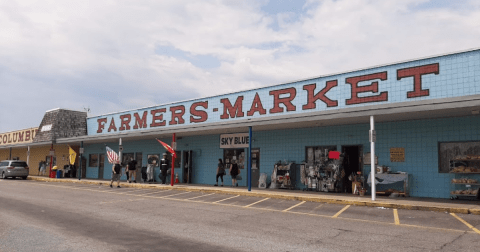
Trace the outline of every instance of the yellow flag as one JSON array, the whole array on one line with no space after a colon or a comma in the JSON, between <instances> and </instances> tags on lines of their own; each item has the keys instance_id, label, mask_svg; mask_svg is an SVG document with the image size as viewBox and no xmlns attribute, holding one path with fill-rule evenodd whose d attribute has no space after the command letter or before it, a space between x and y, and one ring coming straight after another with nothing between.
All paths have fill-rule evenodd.
<instances>
[{"instance_id":1,"label":"yellow flag","mask_svg":"<svg viewBox=\"0 0 480 252\"><path fill-rule=\"evenodd\" d=\"M69 157L70 163L72 166L75 162L76 157L76 153L69 145Z\"/></svg>"}]
</instances>

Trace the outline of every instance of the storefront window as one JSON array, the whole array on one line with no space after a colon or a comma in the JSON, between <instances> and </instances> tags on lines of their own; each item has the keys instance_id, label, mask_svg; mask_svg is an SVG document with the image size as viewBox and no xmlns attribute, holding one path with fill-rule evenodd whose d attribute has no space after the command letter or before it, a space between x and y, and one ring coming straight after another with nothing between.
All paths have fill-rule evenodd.
<instances>
[{"instance_id":1,"label":"storefront window","mask_svg":"<svg viewBox=\"0 0 480 252\"><path fill-rule=\"evenodd\" d=\"M159 168L160 158L158 154L150 154L148 155L147 156L147 162L148 164L152 164L155 163L155 166Z\"/></svg>"},{"instance_id":2,"label":"storefront window","mask_svg":"<svg viewBox=\"0 0 480 252\"><path fill-rule=\"evenodd\" d=\"M239 169L244 169L245 159L245 153L244 149L224 149L224 162L226 167L229 168L230 164L231 164L234 162L238 165Z\"/></svg>"},{"instance_id":3,"label":"storefront window","mask_svg":"<svg viewBox=\"0 0 480 252\"><path fill-rule=\"evenodd\" d=\"M89 154L89 167L97 167L99 163L98 154Z\"/></svg>"},{"instance_id":4,"label":"storefront window","mask_svg":"<svg viewBox=\"0 0 480 252\"><path fill-rule=\"evenodd\" d=\"M309 146L311 147L306 147L306 156L305 158L306 162L312 164L316 162L316 161L320 161L320 159L321 157L327 155L328 157L328 152L332 151L336 151L337 147L335 146Z\"/></svg>"},{"instance_id":5,"label":"storefront window","mask_svg":"<svg viewBox=\"0 0 480 252\"><path fill-rule=\"evenodd\" d=\"M480 162L470 162L469 164L465 164L465 162L453 162L460 160L480 160L480 142L476 141L468 141L464 142L444 142L439 143L439 167L438 169L439 173L448 173L453 166L458 166L462 165L467 167L473 165L475 169L480 168Z\"/></svg>"}]
</instances>

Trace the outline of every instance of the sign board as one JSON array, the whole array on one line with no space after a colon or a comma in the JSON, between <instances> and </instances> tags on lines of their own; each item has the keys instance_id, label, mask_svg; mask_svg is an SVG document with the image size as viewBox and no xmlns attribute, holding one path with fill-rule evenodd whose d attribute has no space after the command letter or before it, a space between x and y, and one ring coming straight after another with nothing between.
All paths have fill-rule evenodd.
<instances>
[{"instance_id":1,"label":"sign board","mask_svg":"<svg viewBox=\"0 0 480 252\"><path fill-rule=\"evenodd\" d=\"M365 153L364 156L364 165L370 165L371 163L371 153L369 152L367 153ZM375 156L375 164L378 165L378 156Z\"/></svg>"},{"instance_id":2,"label":"sign board","mask_svg":"<svg viewBox=\"0 0 480 252\"><path fill-rule=\"evenodd\" d=\"M393 162L405 162L405 149L403 148L390 148L390 161Z\"/></svg>"},{"instance_id":3,"label":"sign board","mask_svg":"<svg viewBox=\"0 0 480 252\"><path fill-rule=\"evenodd\" d=\"M376 131L374 130L370 130L369 133L369 141L372 142L376 142Z\"/></svg>"},{"instance_id":4,"label":"sign board","mask_svg":"<svg viewBox=\"0 0 480 252\"><path fill-rule=\"evenodd\" d=\"M38 128L32 128L28 129L11 132L5 133L0 133L0 146L5 145L11 145L20 144L31 143L37 134Z\"/></svg>"},{"instance_id":5,"label":"sign board","mask_svg":"<svg viewBox=\"0 0 480 252\"><path fill-rule=\"evenodd\" d=\"M84 153L84 148L79 148L79 153L82 154Z\"/></svg>"},{"instance_id":6,"label":"sign board","mask_svg":"<svg viewBox=\"0 0 480 252\"><path fill-rule=\"evenodd\" d=\"M247 133L239 133L235 134L224 134L220 135L220 148L248 148L249 146L249 134Z\"/></svg>"},{"instance_id":7,"label":"sign board","mask_svg":"<svg viewBox=\"0 0 480 252\"><path fill-rule=\"evenodd\" d=\"M52 124L48 124L50 125L46 125L42 126L41 131L42 132L46 132L51 130L52 128Z\"/></svg>"},{"instance_id":8,"label":"sign board","mask_svg":"<svg viewBox=\"0 0 480 252\"><path fill-rule=\"evenodd\" d=\"M55 156L55 151L54 150L50 150L49 155L50 156Z\"/></svg>"}]
</instances>

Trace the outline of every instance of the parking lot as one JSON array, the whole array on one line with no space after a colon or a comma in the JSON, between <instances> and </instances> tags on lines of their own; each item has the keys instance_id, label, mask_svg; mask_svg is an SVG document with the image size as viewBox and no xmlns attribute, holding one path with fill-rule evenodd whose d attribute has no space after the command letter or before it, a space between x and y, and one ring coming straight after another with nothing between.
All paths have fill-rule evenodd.
<instances>
[{"instance_id":1,"label":"parking lot","mask_svg":"<svg viewBox=\"0 0 480 252\"><path fill-rule=\"evenodd\" d=\"M75 184L65 183L51 183L32 181L37 186L42 186L60 188L71 190L82 190L97 194L116 195L115 197L107 197L97 203L101 205L121 204L125 202L140 201L173 201L215 205L227 207L286 213L288 214L310 216L314 218L323 218L347 220L354 222L366 222L384 225L400 226L414 228L474 233L480 235L480 215L458 214L453 213L384 208L385 207L371 207L311 202L236 195L228 194L195 192L164 189L122 188L112 188L102 185Z\"/></svg>"}]
</instances>

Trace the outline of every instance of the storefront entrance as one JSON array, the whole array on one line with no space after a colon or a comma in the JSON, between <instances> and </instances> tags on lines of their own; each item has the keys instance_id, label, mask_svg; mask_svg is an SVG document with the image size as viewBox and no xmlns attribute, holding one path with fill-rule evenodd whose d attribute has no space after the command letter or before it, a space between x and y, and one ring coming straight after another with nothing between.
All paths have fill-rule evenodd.
<instances>
[{"instance_id":1,"label":"storefront entrance","mask_svg":"<svg viewBox=\"0 0 480 252\"><path fill-rule=\"evenodd\" d=\"M343 179L344 191L348 193L352 193L352 189L351 182L348 178L352 173L355 174L359 171L362 171L361 166L362 168L362 163L361 156L362 158L363 149L362 145L353 145L351 146L342 146L342 152L344 155L343 165L345 173L345 175Z\"/></svg>"},{"instance_id":2,"label":"storefront entrance","mask_svg":"<svg viewBox=\"0 0 480 252\"><path fill-rule=\"evenodd\" d=\"M103 153L99 155L99 166L98 175L98 179L103 179L104 177L104 169L105 157L105 153L104 155Z\"/></svg>"},{"instance_id":3,"label":"storefront entrance","mask_svg":"<svg viewBox=\"0 0 480 252\"><path fill-rule=\"evenodd\" d=\"M193 175L192 156L193 152L190 150L188 151L183 151L183 166L182 173L183 183L187 183L188 184L193 183L193 178L192 173Z\"/></svg>"},{"instance_id":4,"label":"storefront entrance","mask_svg":"<svg viewBox=\"0 0 480 252\"><path fill-rule=\"evenodd\" d=\"M260 169L260 149L252 149L252 168L251 166L252 181L251 183L252 187L258 187L259 183Z\"/></svg>"}]
</instances>

